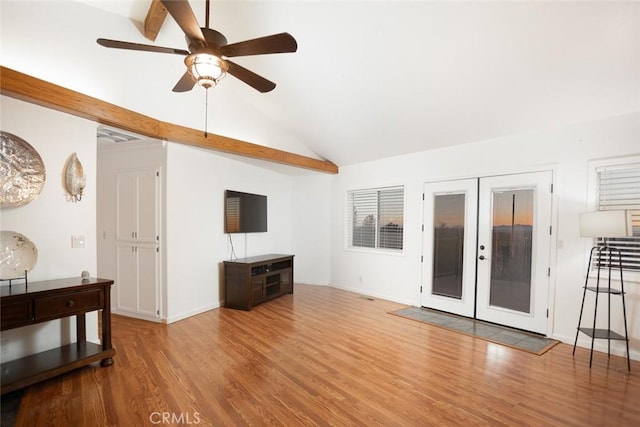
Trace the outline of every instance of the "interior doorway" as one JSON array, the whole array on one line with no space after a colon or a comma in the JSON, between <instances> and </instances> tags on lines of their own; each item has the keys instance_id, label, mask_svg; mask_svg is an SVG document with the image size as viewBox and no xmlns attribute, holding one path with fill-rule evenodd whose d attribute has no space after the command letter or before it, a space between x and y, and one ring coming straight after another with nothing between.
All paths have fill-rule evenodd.
<instances>
[{"instance_id":1,"label":"interior doorway","mask_svg":"<svg viewBox=\"0 0 640 427\"><path fill-rule=\"evenodd\" d=\"M543 334L547 332L550 245L551 234L552 171L538 172L426 183L424 187L424 217L422 306Z\"/></svg>"},{"instance_id":2,"label":"interior doorway","mask_svg":"<svg viewBox=\"0 0 640 427\"><path fill-rule=\"evenodd\" d=\"M110 277L115 279L111 297L112 313L158 322L166 318L166 273L165 206L164 189L166 185L166 147L163 142L149 139L119 130L99 126L97 132L97 215L96 219L98 267L98 277Z\"/></svg>"}]
</instances>

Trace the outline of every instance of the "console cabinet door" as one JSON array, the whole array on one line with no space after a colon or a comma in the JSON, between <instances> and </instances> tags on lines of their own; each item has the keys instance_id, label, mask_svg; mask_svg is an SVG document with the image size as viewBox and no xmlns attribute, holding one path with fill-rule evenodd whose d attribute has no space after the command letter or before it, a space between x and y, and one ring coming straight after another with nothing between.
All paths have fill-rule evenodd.
<instances>
[{"instance_id":1,"label":"console cabinet door","mask_svg":"<svg viewBox=\"0 0 640 427\"><path fill-rule=\"evenodd\" d=\"M282 292L291 293L293 290L292 269L288 269L280 274L280 291Z\"/></svg>"},{"instance_id":2,"label":"console cabinet door","mask_svg":"<svg viewBox=\"0 0 640 427\"><path fill-rule=\"evenodd\" d=\"M265 297L265 284L264 278L260 277L256 278L251 278L251 305L259 304L264 301Z\"/></svg>"}]
</instances>

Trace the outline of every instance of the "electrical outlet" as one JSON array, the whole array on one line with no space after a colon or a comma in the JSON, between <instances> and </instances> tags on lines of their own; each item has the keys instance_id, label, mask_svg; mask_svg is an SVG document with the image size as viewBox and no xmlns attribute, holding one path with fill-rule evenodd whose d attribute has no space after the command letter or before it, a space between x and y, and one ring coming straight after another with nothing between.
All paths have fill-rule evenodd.
<instances>
[{"instance_id":1,"label":"electrical outlet","mask_svg":"<svg viewBox=\"0 0 640 427\"><path fill-rule=\"evenodd\" d=\"M81 248L85 247L85 236L83 235L72 235L72 240L71 244L72 248Z\"/></svg>"}]
</instances>

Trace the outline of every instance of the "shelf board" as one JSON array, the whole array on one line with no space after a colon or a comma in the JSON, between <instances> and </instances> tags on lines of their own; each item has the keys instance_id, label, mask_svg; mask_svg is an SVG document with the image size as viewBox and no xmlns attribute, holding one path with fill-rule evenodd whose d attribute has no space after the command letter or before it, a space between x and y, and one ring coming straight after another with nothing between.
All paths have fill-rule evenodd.
<instances>
[{"instance_id":1,"label":"shelf board","mask_svg":"<svg viewBox=\"0 0 640 427\"><path fill-rule=\"evenodd\" d=\"M72 370L88 364L112 357L116 353L113 349L103 350L101 345L89 342L79 344L73 343L18 359L0 364L1 376L0 380L2 394L22 388L35 383Z\"/></svg>"},{"instance_id":2,"label":"shelf board","mask_svg":"<svg viewBox=\"0 0 640 427\"><path fill-rule=\"evenodd\" d=\"M594 292L603 293L607 293L619 295L623 293L618 289L611 288L605 287L601 287L587 286L586 289L591 291Z\"/></svg>"},{"instance_id":3,"label":"shelf board","mask_svg":"<svg viewBox=\"0 0 640 427\"><path fill-rule=\"evenodd\" d=\"M597 328L596 329L590 328L580 327L579 330L584 333L590 337L599 339L621 340L626 341L626 338L622 335L610 330Z\"/></svg>"}]
</instances>

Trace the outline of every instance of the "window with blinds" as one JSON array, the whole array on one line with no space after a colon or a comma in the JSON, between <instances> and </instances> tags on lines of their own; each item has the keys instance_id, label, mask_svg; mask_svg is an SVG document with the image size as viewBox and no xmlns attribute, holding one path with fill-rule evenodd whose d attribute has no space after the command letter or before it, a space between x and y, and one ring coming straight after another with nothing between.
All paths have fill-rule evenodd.
<instances>
[{"instance_id":1,"label":"window with blinds","mask_svg":"<svg viewBox=\"0 0 640 427\"><path fill-rule=\"evenodd\" d=\"M623 269L627 270L640 271L640 163L615 166L604 166L596 168L597 192L597 202L599 210L631 210L632 217L633 236L624 238L607 238L607 245L621 250ZM597 244L604 245L604 239L598 239Z\"/></svg>"},{"instance_id":2,"label":"window with blinds","mask_svg":"<svg viewBox=\"0 0 640 427\"><path fill-rule=\"evenodd\" d=\"M352 191L348 192L347 209L346 213L345 242L347 247L369 248L391 250L403 250L404 194L404 186L379 188Z\"/></svg>"}]
</instances>

